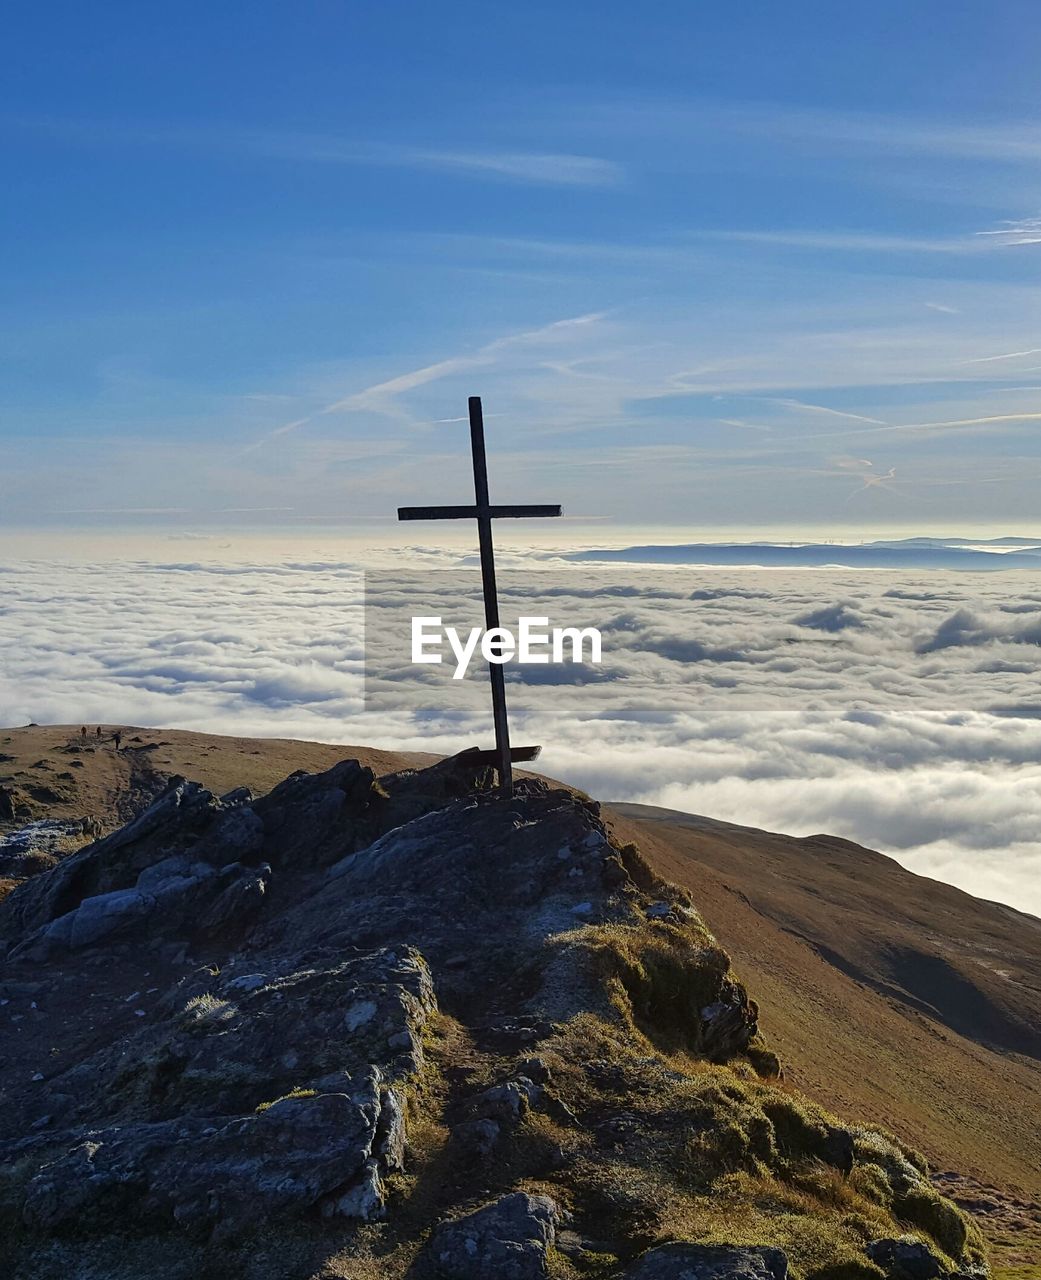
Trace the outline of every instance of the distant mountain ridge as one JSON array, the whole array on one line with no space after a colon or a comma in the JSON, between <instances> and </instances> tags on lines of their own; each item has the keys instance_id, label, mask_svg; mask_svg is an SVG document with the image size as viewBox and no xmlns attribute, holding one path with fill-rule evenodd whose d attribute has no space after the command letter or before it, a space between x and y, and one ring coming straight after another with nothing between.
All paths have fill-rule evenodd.
<instances>
[{"instance_id":1,"label":"distant mountain ridge","mask_svg":"<svg viewBox=\"0 0 1041 1280\"><path fill-rule=\"evenodd\" d=\"M709 543L636 545L625 548L590 549L569 554L570 561L775 567L825 567L885 569L944 569L978 571L1041 570L1041 541L1018 538L1005 538L982 541L952 537L884 540L852 545L829 543ZM1024 548L1019 550L985 550L985 546Z\"/></svg>"}]
</instances>

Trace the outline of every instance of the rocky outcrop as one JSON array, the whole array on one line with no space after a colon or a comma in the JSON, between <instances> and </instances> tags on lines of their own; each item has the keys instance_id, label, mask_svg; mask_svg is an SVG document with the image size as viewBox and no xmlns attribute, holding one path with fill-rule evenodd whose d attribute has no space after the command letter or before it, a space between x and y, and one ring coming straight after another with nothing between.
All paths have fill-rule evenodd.
<instances>
[{"instance_id":1,"label":"rocky outcrop","mask_svg":"<svg viewBox=\"0 0 1041 1280\"><path fill-rule=\"evenodd\" d=\"M148 932L153 941L157 935L177 936L220 931L232 925L246 925L260 910L271 870L265 863L254 869L235 862L218 867L178 854L142 871L133 886L83 898L75 908L41 926L13 948L9 957L39 961L96 944L114 935Z\"/></svg>"},{"instance_id":2,"label":"rocky outcrop","mask_svg":"<svg viewBox=\"0 0 1041 1280\"><path fill-rule=\"evenodd\" d=\"M89 899L108 900L87 908L86 916L98 920L110 914L143 921L151 912L147 900L162 896L162 907L185 892L192 896L187 881L199 881L231 865L260 861L263 834L261 822L248 803L249 792L234 792L220 800L198 785L177 778L158 801L128 825L78 851L49 872L33 878L0 905L0 936L10 947L25 946L34 935L42 940L51 925L75 912ZM54 935L58 946L67 947L75 931L70 921ZM139 897L110 898L113 893L137 890Z\"/></svg>"},{"instance_id":3,"label":"rocky outcrop","mask_svg":"<svg viewBox=\"0 0 1041 1280\"><path fill-rule=\"evenodd\" d=\"M868 1273L915 1280L899 1238L908 1225L930 1237L943 1276L978 1259L971 1227L929 1187L923 1166L881 1133L847 1128L770 1082L777 1063L760 1042L757 1008L686 894L653 878L632 846L615 847L594 802L528 779L508 802L488 789L488 772L463 758L379 779L351 760L318 775L295 774L260 801L241 790L219 797L181 778L138 818L19 886L0 907L6 958L0 1013L14 1033L0 1050L0 1256L46 1280L69 1274L69 1249L90 1250L88 1274L130 1280L144 1265L123 1255L128 1238L152 1241L161 1280L186 1280L210 1267L242 1280L308 1280L363 1258L392 1280L537 1280L560 1273L561 1259L611 1280L785 1280L786 1258L765 1226L757 1248L673 1242L673 1219L694 1224L721 1187L757 1186L759 1201L785 1206L787 1239L823 1170L871 1189L870 1227L850 1227L834 1188L815 1208L837 1226L831 1254L807 1209L807 1236L825 1268L858 1254ZM269 1263L258 1261L257 1224L273 1236ZM812 1272L796 1245L791 1266L811 1280Z\"/></svg>"},{"instance_id":4,"label":"rocky outcrop","mask_svg":"<svg viewBox=\"0 0 1041 1280\"><path fill-rule=\"evenodd\" d=\"M879 1239L870 1243L866 1252L871 1261L877 1264L891 1280L935 1280L944 1273L943 1265L932 1249L922 1241L911 1237L897 1239Z\"/></svg>"}]
</instances>

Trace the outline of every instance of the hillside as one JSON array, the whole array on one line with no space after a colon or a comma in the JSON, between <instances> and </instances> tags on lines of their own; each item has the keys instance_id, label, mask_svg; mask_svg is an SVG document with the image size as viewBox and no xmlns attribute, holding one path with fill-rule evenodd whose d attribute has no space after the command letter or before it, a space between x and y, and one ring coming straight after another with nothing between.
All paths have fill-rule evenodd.
<instances>
[{"instance_id":1,"label":"hillside","mask_svg":"<svg viewBox=\"0 0 1041 1280\"><path fill-rule=\"evenodd\" d=\"M1041 1263L1041 921L909 872L890 858L834 837L799 839L646 806L615 804L618 836L636 841L656 872L689 889L763 1005L762 1024L793 1082L829 1107L871 1116L923 1148L937 1167L952 1174L946 1185L975 1211L1008 1262Z\"/></svg>"},{"instance_id":2,"label":"hillside","mask_svg":"<svg viewBox=\"0 0 1041 1280\"><path fill-rule=\"evenodd\" d=\"M53 725L0 729L0 786L10 791L27 818L77 819L94 814L107 831L132 817L175 776L191 777L219 795L241 785L261 795L295 770L320 771L349 756L380 774L419 763L432 763L435 757L412 753L395 753L362 746L336 745L281 739L254 739L179 730L162 730L91 724L84 739L79 725ZM116 751L113 734L121 732L120 750ZM9 825L0 811L0 830Z\"/></svg>"},{"instance_id":3,"label":"hillside","mask_svg":"<svg viewBox=\"0 0 1041 1280\"><path fill-rule=\"evenodd\" d=\"M775 1204L762 1231L785 1244L796 1275L822 1274L821 1249L848 1258L850 1242L811 1245L799 1215L825 1224L834 1220L840 1202L847 1222L885 1207L853 1197L847 1184L838 1203L834 1186L826 1199L818 1173L810 1177L810 1168L828 1168L828 1141L806 1150L806 1118L814 1104L796 1101L795 1089L836 1112L886 1127L924 1148L935 1166L934 1183L974 1207L997 1249L996 1260L1005 1266L1037 1264L1038 1139L1037 992L1041 938L1038 922L911 876L888 859L844 842L819 838L801 841L637 806L619 806L604 813L615 854L603 843L607 882L590 896L587 881L576 881L570 922L588 933L584 944L611 966L618 964L617 927L644 939L607 984L586 991L574 977L567 985L569 1006L560 1008L559 978L547 985L543 959L503 971L495 983L470 981L481 938L505 927L491 922L488 892L480 888L489 864L501 880L503 869L520 859L519 901L526 901L530 883L548 874L541 858L575 844L574 832L561 843L557 823L580 820L592 840L598 821L580 799L563 790L547 807L538 788L508 811L513 835L498 829L499 807L481 799L481 782L474 778L455 801L443 770L401 771L403 765L422 763L388 753L302 743L224 739L210 735L125 729L119 753L112 743L82 742L74 729L34 727L0 732L5 785L26 807L17 821L49 813L70 822L90 813L108 829L162 791L169 773L188 773L218 794L244 783L260 796L294 769L321 770L350 755L384 775L375 794L386 793L388 809L380 815L320 821L310 800L299 812L305 840L273 820L274 800L255 805L262 829L282 832L262 839L268 872L246 872L223 889L234 901L260 902L261 929L251 920L215 946L214 937L182 936L192 917L173 914L158 931L162 944L147 970L154 995L141 997L141 955L123 945L105 951L105 977L89 968L82 977L90 983L91 1017L79 1018L84 996L68 954L60 962L61 981L50 991L51 1007L73 1031L43 1074L56 1079L116 1037L131 1035L138 1009L126 1007L128 994L141 1006L139 1032L151 1031L153 1042L142 1058L154 1057L156 1029L174 1010L169 992L186 990L185 958L226 969L229 982L248 975L251 954L276 956L283 971L293 968L305 943L323 953L330 943L325 919L332 903L323 882L330 865L344 865L347 884L356 881L353 898L339 897L335 912L342 934L348 902L395 902L362 873L361 851L375 838L374 850L387 844L378 833L432 820L448 824L430 844L428 855L445 861L436 872L430 865L408 868L417 851L413 840L394 845L369 864L373 871L389 858L398 888L401 876L416 876L414 897L404 916L394 907L409 939L424 955L441 954L433 969L439 1007L424 1036L436 1073L407 1087L438 1094L437 1121L424 1113L416 1133L435 1133L457 1106L459 1083L482 1078L496 1088L510 1082L509 1054L522 1042L530 1059L542 1056L560 1077L548 1115L525 1123L569 1127L568 1115L594 1117L601 1151L627 1152L628 1175L648 1184L627 1212L637 1214L618 1238L605 1242L602 1275L616 1275L609 1257L623 1259L660 1238L698 1236L691 1223L701 1223L715 1239L722 1229L734 1237L733 1223L763 1223L764 1205ZM10 897L2 936L18 935L15 952L37 931L52 928L71 903L95 900L99 892L120 892L154 860L183 844L174 822L174 835L128 842L122 834L70 859L64 849L34 865L23 888ZM694 1129L719 1121L718 1106L728 1087L736 1091L730 1104L742 1107L739 1144L753 1144L748 1126L755 1113L780 1142L777 1106L763 1088L791 1101L800 1117L802 1157L790 1149L772 1157L770 1143L756 1155L737 1155L735 1169L721 1173L731 1198L726 1224L711 1215L687 1172L675 1185L676 1170L662 1172L654 1152L679 1142L682 1114L703 1116ZM749 1028L744 1052L736 1042L714 1060L728 1062L730 1087L705 1074L704 1027L678 1031L671 1006L685 982L686 965L667 955L677 945L690 958L712 947L702 919L733 957L736 969L762 1007L757 1021L754 1004L736 1026ZM605 1094L605 1079L572 1079L566 1066L589 1054L590 1016L597 1018L597 1055L610 1066L612 1103ZM387 937L386 908L371 907L348 931L355 945L368 947ZM475 909L484 912L483 925L450 942L420 922L431 911L443 919L450 905L455 924L473 922ZM33 1089L14 1085L11 1057L4 1060L6 1114L16 1127ZM545 914L549 885L531 901L539 909L524 928L524 936L541 939L540 949L559 931ZM341 765L314 786L303 779L280 786L275 796L301 788L308 794L333 792L342 811ZM594 1220L601 1236L620 1205L608 1209L586 1188L586 1236ZM129 1112L128 1099L107 1089L108 1122L124 1122L142 1102L136 1086ZM754 1064L769 1077L773 1051L780 1055L787 1077L783 1086L755 1083ZM53 967L59 956L36 942L21 952L22 962ZM678 1070L685 1100L650 1109L640 1100L649 1091L661 1101L679 1086ZM589 1257L598 1250L574 1246L574 1274L594 1274ZM222 1000L222 982L205 980L192 998ZM845 1262L843 1275L883 1275L877 1264ZM662 1202L657 1228L637 1226L650 1203ZM447 876L472 880L456 903ZM277 900L277 912L297 922L277 929L267 914ZM558 1198L574 1197L576 1184L570 1173L557 1190ZM743 989L723 972L724 989L741 1004ZM303 1083L295 1066L281 1083L290 1092ZM320 1273L364 1276L397 1272L347 1269ZM541 990L538 1019L531 1015L532 983ZM577 1155L573 1143L554 1129L560 1150ZM30 1062L15 1055L15 1076L29 1074ZM641 1039L660 1065L652 1069L645 1050L632 1056ZM710 1165L721 1158L717 1143L711 1160L703 1149L696 1160ZM838 1121L819 1120L820 1132L839 1131ZM399 1233L395 1256L400 1262L409 1252ZM776 1224L779 1207L791 1222L782 1232ZM555 1179L550 1167L538 1173L539 1185ZM617 883L611 882L613 859L621 860ZM138 849L128 865L124 854L105 850ZM628 840L636 839L641 852L624 852ZM618 1009L624 1010L622 1040L618 1040ZM68 1262L68 1254L54 1254L56 1269ZM41 797L43 787L53 788L50 806ZM760 1180L758 1193L750 1191L749 1174ZM486 1163L477 1176L485 1183L491 1177ZM29 1039L29 1057L38 1056L40 1047ZM228 802L236 811L247 802L241 797ZM664 958L660 950L663 934L670 940ZM436 1198L439 1214L453 1209ZM497 844L501 851L488 863L488 853ZM254 857L240 859L245 867L258 864ZM452 821L465 824L451 837ZM472 823L485 823L478 839ZM584 1027L580 1041L574 1040L578 1024ZM756 1025L761 1025L766 1041L759 1041ZM517 921L510 921L511 936L516 937ZM582 868L568 864L571 878ZM76 760L81 768L58 767ZM688 914L691 900L700 915ZM84 841L70 837L69 848ZM414 1193L407 1201L418 1211ZM451 817L461 802L464 813ZM527 1018L515 1016L523 1005ZM263 1087L276 1088L273 1077Z\"/></svg>"}]
</instances>

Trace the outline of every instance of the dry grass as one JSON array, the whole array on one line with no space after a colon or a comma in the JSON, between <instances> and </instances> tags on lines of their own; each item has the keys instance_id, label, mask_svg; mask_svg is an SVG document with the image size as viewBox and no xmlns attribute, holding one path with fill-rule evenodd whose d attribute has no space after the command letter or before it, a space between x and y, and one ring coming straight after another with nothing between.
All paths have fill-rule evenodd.
<instances>
[{"instance_id":1,"label":"dry grass","mask_svg":"<svg viewBox=\"0 0 1041 1280\"><path fill-rule=\"evenodd\" d=\"M750 1067L711 1065L683 1051L664 1058L644 1055L623 1028L584 1014L565 1026L543 1054L554 1070L553 1089L578 1118L578 1127L559 1134L567 1169L553 1193L572 1207L585 1235L611 1242L620 1256L669 1239L775 1245L787 1251L796 1274L808 1280L845 1280L882 1274L865 1256L865 1244L881 1235L915 1234L943 1253L969 1259L982 1257L980 1237L970 1222L922 1180L923 1158L873 1129L848 1129L823 1109L788 1086L760 1079ZM852 1171L838 1165L855 1156Z\"/></svg>"},{"instance_id":2,"label":"dry grass","mask_svg":"<svg viewBox=\"0 0 1041 1280\"><path fill-rule=\"evenodd\" d=\"M1041 997L1029 975L1041 967L1041 924L999 906L976 900L948 886L920 880L886 857L842 842L797 839L634 806L628 816L611 820L619 841L638 836L642 853L657 873L688 889L762 1007L761 1025L790 1082L838 1114L864 1117L875 1126L900 1133L926 1152L934 1168L968 1175L967 1201L980 1192L1006 1202L1010 1210L982 1218L998 1264L1041 1266L1041 1220L1016 1208L1019 1202L1041 1203L1041 1175L1036 1156L1041 1139L1041 1061L988 1047L988 1035L1020 1018L1041 1026ZM951 975L951 992L963 991L964 1016L980 1011L978 1038L947 1023L903 987L915 974L892 974L893 953L922 956L923 974L942 961ZM1018 1214L1030 1219L1021 1226L1007 1226ZM923 998L942 999L941 991L923 993Z\"/></svg>"}]
</instances>

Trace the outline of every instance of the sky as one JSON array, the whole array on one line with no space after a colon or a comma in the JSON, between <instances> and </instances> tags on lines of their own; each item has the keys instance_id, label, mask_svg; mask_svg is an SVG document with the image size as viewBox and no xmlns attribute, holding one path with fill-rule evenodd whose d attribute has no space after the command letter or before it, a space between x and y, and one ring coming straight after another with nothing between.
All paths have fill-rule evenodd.
<instances>
[{"instance_id":1,"label":"sky","mask_svg":"<svg viewBox=\"0 0 1041 1280\"><path fill-rule=\"evenodd\" d=\"M472 552L473 528L396 526L395 507L470 500L466 397L483 396L495 501L562 503L567 518L496 531L501 563L570 572L555 609L596 608L614 647L604 679L510 689L516 725L546 744L545 770L608 798L642 800L789 832L844 834L974 891L1041 911L1037 890L1039 590L1029 574L794 572L578 565L555 556L589 548L739 539L1041 536L1041 8L1018 0L836 3L452 3L67 3L10 7L0 63L0 723L107 721L450 750L487 736L487 706L388 682L378 704L366 705L358 573L376 560L404 580ZM569 589L604 573L603 597Z\"/></svg>"},{"instance_id":2,"label":"sky","mask_svg":"<svg viewBox=\"0 0 1041 1280\"><path fill-rule=\"evenodd\" d=\"M465 397L483 395L497 500L561 501L572 520L646 526L1041 533L1037 496L1041 475L1041 109L1037 105L1041 10L1030 2L806 3L470 3L126 3L15 5L8 13L0 62L0 523L8 529L303 528L351 523L376 530L398 504L467 500Z\"/></svg>"}]
</instances>

